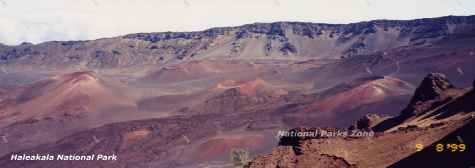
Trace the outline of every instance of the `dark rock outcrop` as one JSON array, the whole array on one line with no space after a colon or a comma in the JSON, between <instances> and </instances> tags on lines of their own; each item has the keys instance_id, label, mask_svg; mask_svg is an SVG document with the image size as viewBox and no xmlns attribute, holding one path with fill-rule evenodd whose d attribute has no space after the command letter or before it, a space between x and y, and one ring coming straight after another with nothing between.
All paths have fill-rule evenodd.
<instances>
[{"instance_id":1,"label":"dark rock outcrop","mask_svg":"<svg viewBox=\"0 0 475 168\"><path fill-rule=\"evenodd\" d=\"M349 127L350 130L354 130L355 129L369 131L373 129L371 128L383 121L385 118L380 116L376 114L369 114L367 115L366 115L360 119L356 121L356 123Z\"/></svg>"},{"instance_id":2,"label":"dark rock outcrop","mask_svg":"<svg viewBox=\"0 0 475 168\"><path fill-rule=\"evenodd\" d=\"M419 115L435 106L439 105L447 101L451 98L446 92L450 90L455 88L447 78L444 74L438 73L432 73L424 78L422 82L416 90L409 104L406 109L402 112L401 116L409 117L415 115Z\"/></svg>"},{"instance_id":3,"label":"dark rock outcrop","mask_svg":"<svg viewBox=\"0 0 475 168\"><path fill-rule=\"evenodd\" d=\"M444 104L452 100L456 97L466 92L462 89L456 88L447 78L444 74L438 73L431 73L425 77L419 86L416 90L408 106L402 111L400 115L386 120L380 123L373 127L373 130L377 132L382 132L393 127L394 127L411 118L422 115L434 109L439 106Z\"/></svg>"}]
</instances>

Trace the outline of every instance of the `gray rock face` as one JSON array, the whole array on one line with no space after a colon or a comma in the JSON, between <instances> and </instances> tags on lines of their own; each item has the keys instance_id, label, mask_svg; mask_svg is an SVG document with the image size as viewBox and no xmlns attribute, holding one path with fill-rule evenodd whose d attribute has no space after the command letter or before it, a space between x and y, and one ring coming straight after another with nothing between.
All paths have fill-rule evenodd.
<instances>
[{"instance_id":1,"label":"gray rock face","mask_svg":"<svg viewBox=\"0 0 475 168\"><path fill-rule=\"evenodd\" d=\"M234 27L213 28L204 31L190 32L172 32L131 34L119 37L86 41L59 41L47 42L35 45L27 43L16 46L8 46L0 45L0 63L7 64L38 65L50 67L62 67L83 66L89 68L111 68L140 67L144 65L162 65L172 61L178 62L193 59L216 57L292 57L313 57L327 59L350 58L355 56L372 54L385 49L392 49L405 46L414 46L429 45L435 42L453 37L465 37L474 36L473 29L475 25L475 16L458 17L450 16L437 18L402 21L381 20L348 24L330 24L294 22L257 23Z\"/></svg>"}]
</instances>

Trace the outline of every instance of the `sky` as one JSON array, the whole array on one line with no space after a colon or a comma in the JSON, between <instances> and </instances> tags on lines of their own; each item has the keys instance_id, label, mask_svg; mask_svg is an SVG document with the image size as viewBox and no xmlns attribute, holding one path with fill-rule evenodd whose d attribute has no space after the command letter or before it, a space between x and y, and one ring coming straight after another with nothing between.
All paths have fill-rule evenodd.
<instances>
[{"instance_id":1,"label":"sky","mask_svg":"<svg viewBox=\"0 0 475 168\"><path fill-rule=\"evenodd\" d=\"M402 20L445 16L450 15L475 15L475 0L0 0L0 43L11 45L16 45L24 42L39 43L47 41L80 40L87 40L124 35L132 33L174 31L198 31L214 27L235 26L258 22L293 21L298 21L322 23L349 23L379 19L393 19Z\"/></svg>"}]
</instances>

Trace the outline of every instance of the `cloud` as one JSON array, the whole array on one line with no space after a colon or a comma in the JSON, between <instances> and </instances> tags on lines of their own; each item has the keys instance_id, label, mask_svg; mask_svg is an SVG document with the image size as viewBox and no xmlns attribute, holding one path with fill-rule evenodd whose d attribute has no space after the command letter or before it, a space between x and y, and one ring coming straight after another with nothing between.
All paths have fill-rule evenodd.
<instances>
[{"instance_id":1,"label":"cloud","mask_svg":"<svg viewBox=\"0 0 475 168\"><path fill-rule=\"evenodd\" d=\"M18 17L0 16L0 42L8 44L18 44L22 42L27 42L38 43L46 41L61 40L75 40L88 39L89 35L87 29L91 26L78 18L74 19L66 17L71 13L67 12L59 12L56 10L54 16L50 13L34 12L36 11L31 12L31 16L27 17Z\"/></svg>"},{"instance_id":2,"label":"cloud","mask_svg":"<svg viewBox=\"0 0 475 168\"><path fill-rule=\"evenodd\" d=\"M46 41L61 40L68 40L75 39L73 40L87 39L89 38L87 32L81 29L81 27L76 27L74 23L58 22L37 22L25 20L15 20L3 17L0 17L0 27L2 27L0 33L0 38L2 43L11 44L18 44L22 42L28 42L37 43Z\"/></svg>"}]
</instances>

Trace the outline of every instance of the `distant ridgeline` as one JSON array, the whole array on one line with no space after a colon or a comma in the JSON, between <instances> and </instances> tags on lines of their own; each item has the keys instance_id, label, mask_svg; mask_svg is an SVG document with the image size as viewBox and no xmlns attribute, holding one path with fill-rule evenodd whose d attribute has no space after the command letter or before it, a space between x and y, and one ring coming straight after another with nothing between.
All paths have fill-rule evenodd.
<instances>
[{"instance_id":1,"label":"distant ridgeline","mask_svg":"<svg viewBox=\"0 0 475 168\"><path fill-rule=\"evenodd\" d=\"M234 27L214 28L202 31L188 32L138 33L112 38L84 41L59 41L47 42L35 45L26 43L16 46L10 46L0 45L0 64L19 64L39 66L44 65L60 67L67 67L73 65L91 68L112 68L164 64L175 61L206 58L276 58L285 59L291 57L307 57L319 59L334 59L347 58L362 55L374 54L386 50L409 46L431 46L442 40L446 40L471 37L475 36L475 16L449 16L437 18L410 20L406 21L380 20L347 24L327 24L296 22L257 23Z\"/></svg>"}]
</instances>

